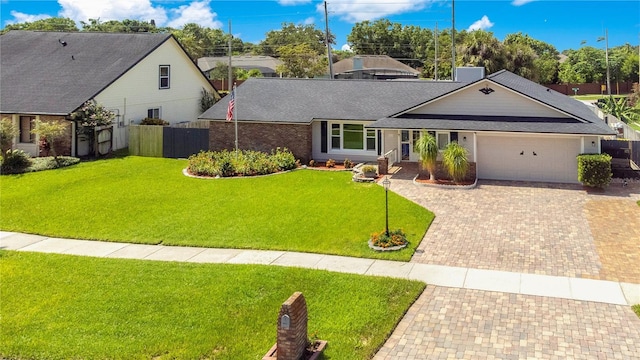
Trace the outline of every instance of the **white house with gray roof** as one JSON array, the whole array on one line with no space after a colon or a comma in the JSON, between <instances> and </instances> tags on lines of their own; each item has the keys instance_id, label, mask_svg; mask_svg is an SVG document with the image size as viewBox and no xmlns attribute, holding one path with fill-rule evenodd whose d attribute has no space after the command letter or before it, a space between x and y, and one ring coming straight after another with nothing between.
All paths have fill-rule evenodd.
<instances>
[{"instance_id":1,"label":"white house with gray roof","mask_svg":"<svg viewBox=\"0 0 640 360\"><path fill-rule=\"evenodd\" d=\"M38 156L38 139L30 134L34 120L68 121L69 115L91 99L117 114L113 126L113 150L128 147L128 126L148 117L160 118L171 123L195 120L201 112L199 108L202 88L217 95L213 87L171 34L71 32L11 31L0 37L0 113L3 118L9 117L19 126L21 134L14 140L14 147ZM83 155L89 146L76 138L75 124L69 120L70 125L68 154Z\"/></svg>"},{"instance_id":2,"label":"white house with gray roof","mask_svg":"<svg viewBox=\"0 0 640 360\"><path fill-rule=\"evenodd\" d=\"M269 151L277 146L290 148L303 161L332 159L336 160L373 161L386 153L391 162L418 161L420 156L412 149L422 130L434 133L441 150L450 142L456 141L467 149L479 179L489 179L577 183L577 155L581 153L600 153L600 138L616 134L604 122L580 102L504 70L468 83L457 82L269 79L250 79L237 88L236 101L240 147ZM199 117L210 121L210 149L233 148L233 125L224 121L227 103L224 99Z\"/></svg>"}]
</instances>

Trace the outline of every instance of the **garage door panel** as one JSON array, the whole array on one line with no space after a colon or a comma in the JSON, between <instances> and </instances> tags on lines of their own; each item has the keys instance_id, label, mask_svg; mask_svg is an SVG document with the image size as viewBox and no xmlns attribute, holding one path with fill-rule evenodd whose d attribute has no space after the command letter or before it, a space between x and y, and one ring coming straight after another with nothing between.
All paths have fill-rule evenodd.
<instances>
[{"instance_id":1,"label":"garage door panel","mask_svg":"<svg viewBox=\"0 0 640 360\"><path fill-rule=\"evenodd\" d=\"M478 135L477 140L478 155L477 164L478 178L483 179L559 182L577 183L577 164L576 157L580 151L580 138L574 138L487 136Z\"/></svg>"}]
</instances>

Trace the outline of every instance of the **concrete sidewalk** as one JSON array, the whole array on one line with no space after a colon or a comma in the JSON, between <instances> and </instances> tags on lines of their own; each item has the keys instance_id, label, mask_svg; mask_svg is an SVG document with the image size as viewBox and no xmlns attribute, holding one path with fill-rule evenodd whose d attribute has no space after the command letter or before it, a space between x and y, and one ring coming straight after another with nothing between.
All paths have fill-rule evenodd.
<instances>
[{"instance_id":1,"label":"concrete sidewalk","mask_svg":"<svg viewBox=\"0 0 640 360\"><path fill-rule=\"evenodd\" d=\"M587 301L619 305L631 305L640 303L640 284L635 284L577 278L511 272L381 260L295 252L204 248L194 247L180 247L52 238L42 236L7 232L0 232L0 249L110 258L136 259L162 261L178 261L200 263L251 264L289 266L366 275L372 275L417 280L433 285L454 288L489 291L513 294L531 295L555 298Z\"/></svg>"}]
</instances>

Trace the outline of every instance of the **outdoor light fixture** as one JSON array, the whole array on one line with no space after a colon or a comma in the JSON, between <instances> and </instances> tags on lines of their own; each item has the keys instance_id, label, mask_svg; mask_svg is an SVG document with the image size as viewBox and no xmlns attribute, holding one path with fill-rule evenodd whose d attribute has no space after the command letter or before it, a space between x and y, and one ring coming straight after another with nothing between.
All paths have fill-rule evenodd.
<instances>
[{"instance_id":1,"label":"outdoor light fixture","mask_svg":"<svg viewBox=\"0 0 640 360\"><path fill-rule=\"evenodd\" d=\"M389 224L388 217L388 192L390 185L390 181L386 175L385 178L382 183L384 187L385 191L385 199L386 219L385 232L386 236L389 236L389 227L388 222Z\"/></svg>"},{"instance_id":2,"label":"outdoor light fixture","mask_svg":"<svg viewBox=\"0 0 640 360\"><path fill-rule=\"evenodd\" d=\"M463 141L467 142L465 141L467 141L467 137L465 135L463 138Z\"/></svg>"},{"instance_id":3,"label":"outdoor light fixture","mask_svg":"<svg viewBox=\"0 0 640 360\"><path fill-rule=\"evenodd\" d=\"M596 147L596 142L594 141L591 142L592 147Z\"/></svg>"}]
</instances>

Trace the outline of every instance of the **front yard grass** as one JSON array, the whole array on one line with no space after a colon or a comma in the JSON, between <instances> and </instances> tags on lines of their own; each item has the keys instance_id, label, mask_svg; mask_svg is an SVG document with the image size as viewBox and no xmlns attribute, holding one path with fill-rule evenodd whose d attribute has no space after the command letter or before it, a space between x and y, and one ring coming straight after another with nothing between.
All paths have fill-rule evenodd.
<instances>
[{"instance_id":1,"label":"front yard grass","mask_svg":"<svg viewBox=\"0 0 640 360\"><path fill-rule=\"evenodd\" d=\"M277 319L281 304L295 291L301 291L306 298L309 316L308 334L330 342L325 354L332 359L369 359L379 349L403 315L425 287L422 282L334 273L306 269L249 265L220 265L95 258L60 255L0 251L0 262L2 305L0 309L0 358L57 359L260 359L276 341Z\"/></svg>"},{"instance_id":2,"label":"front yard grass","mask_svg":"<svg viewBox=\"0 0 640 360\"><path fill-rule=\"evenodd\" d=\"M82 163L73 167L20 175L3 176L1 180L0 202L1 208L0 228L5 231L25 232L55 237L170 245L299 251L408 261L433 219L433 213L389 191L389 228L403 228L410 243L408 248L394 253L376 253L368 248L367 241L372 233L385 228L385 190L377 184L352 183L350 172L331 172L304 170L262 177L225 179L198 179L186 177L181 173L188 161L130 156L121 158Z\"/></svg>"}]
</instances>

